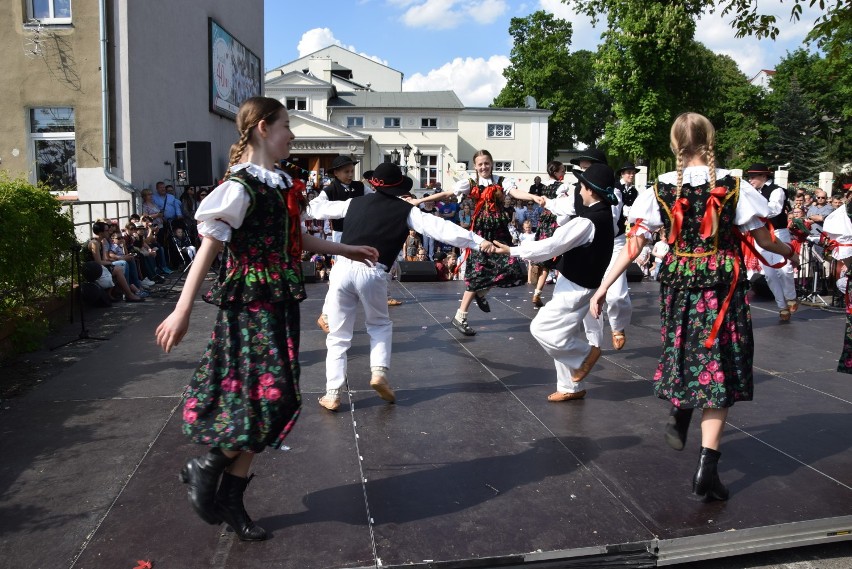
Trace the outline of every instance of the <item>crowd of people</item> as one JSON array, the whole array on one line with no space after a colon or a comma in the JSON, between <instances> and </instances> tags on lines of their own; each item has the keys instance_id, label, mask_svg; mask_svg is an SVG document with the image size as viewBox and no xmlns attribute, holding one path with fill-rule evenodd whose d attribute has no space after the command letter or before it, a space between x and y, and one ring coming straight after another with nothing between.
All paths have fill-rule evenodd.
<instances>
[{"instance_id":1,"label":"crowd of people","mask_svg":"<svg viewBox=\"0 0 852 569\"><path fill-rule=\"evenodd\" d=\"M214 259L225 249L224 267L205 299L219 307L211 339L187 388L183 404L183 432L208 450L187 460L180 474L196 514L209 524L227 523L243 541L265 540L268 534L245 512L244 499L253 458L267 447L280 448L302 410L299 382L300 301L306 297L301 262L305 252L334 257L320 323L326 332L326 388L318 403L330 412L339 410L347 379L357 387L359 375L346 368L357 308L363 306L370 343L368 385L388 404L396 401L391 365L393 323L386 303L391 269L400 256L433 261L448 279L463 264L464 294L451 323L465 337L477 334L467 319L472 304L489 313L488 291L496 287L515 287L530 282L531 264L558 272L552 297L538 309L529 330L555 366L556 390L546 399L559 404L583 400L591 373L601 353L602 315L608 315L614 350L625 347L630 317L629 293L620 284L629 265L644 253L657 260L653 272L660 282L662 352L653 379L654 394L671 403L663 440L675 450L684 450L694 410L701 410L699 461L691 480L693 496L703 501L728 500L729 493L718 472L722 438L729 407L754 398L754 343L742 249L749 235L754 255L765 268L780 269L795 263L796 253L783 237L788 226L766 222L787 212L777 209L775 188L759 183L768 170L759 163L748 170L749 185L716 164L714 126L702 115L687 112L675 118L669 135L677 169L660 176L649 190L638 193L633 185L636 167L629 163L614 172L602 151L592 149L571 164L577 184L565 183L566 164L549 164L550 185L538 180L527 192L494 172L491 153L481 149L473 155L474 174L456 181L451 189L417 199L410 195L412 180L388 162L364 174L366 184L352 179L353 159L342 155L334 160L332 182L306 202L303 183L278 168L294 140L287 111L278 100L256 96L242 104L236 119L239 139L232 147L226 178L195 211L201 243L175 309L156 329L157 343L168 353L187 333L194 300ZM808 219L823 226L826 247L838 258L852 259L852 225L844 209L827 210L821 195ZM852 319L850 315L843 358L852 353ZM780 281L784 310L795 311ZM653 234L661 235L664 246L650 246ZM852 370L852 355L844 362L839 371ZM520 221L521 232L514 238L509 228Z\"/></svg>"}]
</instances>

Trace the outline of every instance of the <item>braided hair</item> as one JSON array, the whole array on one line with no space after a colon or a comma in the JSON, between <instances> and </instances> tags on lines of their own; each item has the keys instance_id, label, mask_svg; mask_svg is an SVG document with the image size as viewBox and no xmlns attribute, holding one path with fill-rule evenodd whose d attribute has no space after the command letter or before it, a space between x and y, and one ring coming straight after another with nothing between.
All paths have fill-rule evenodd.
<instances>
[{"instance_id":1,"label":"braided hair","mask_svg":"<svg viewBox=\"0 0 852 569\"><path fill-rule=\"evenodd\" d=\"M683 173L686 162L698 157L709 167L710 187L715 187L716 181L715 138L715 129L710 121L700 113L686 112L678 116L672 125L670 135L670 143L672 151L676 156L677 190L677 197L680 198L683 181Z\"/></svg>"},{"instance_id":2,"label":"braided hair","mask_svg":"<svg viewBox=\"0 0 852 569\"><path fill-rule=\"evenodd\" d=\"M279 117L279 112L285 107L279 100L267 97L251 97L243 102L239 109L236 119L236 125L240 136L237 142L231 145L229 157L229 163L224 176L225 181L229 178L231 167L239 163L246 150L251 138L252 132L259 122L263 120L270 124L274 123Z\"/></svg>"}]
</instances>

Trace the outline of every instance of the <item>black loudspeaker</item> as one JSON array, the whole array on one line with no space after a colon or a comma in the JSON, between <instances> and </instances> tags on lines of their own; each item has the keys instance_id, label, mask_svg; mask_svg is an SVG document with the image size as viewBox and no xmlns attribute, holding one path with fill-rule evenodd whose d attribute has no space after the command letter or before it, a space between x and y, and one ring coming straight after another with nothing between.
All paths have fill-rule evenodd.
<instances>
[{"instance_id":1,"label":"black loudspeaker","mask_svg":"<svg viewBox=\"0 0 852 569\"><path fill-rule=\"evenodd\" d=\"M399 282L428 282L437 281L437 271L433 262L429 261L399 261Z\"/></svg>"},{"instance_id":2,"label":"black loudspeaker","mask_svg":"<svg viewBox=\"0 0 852 569\"><path fill-rule=\"evenodd\" d=\"M626 271L626 277L628 282L641 282L644 277L642 270L636 263L630 263Z\"/></svg>"},{"instance_id":3,"label":"black loudspeaker","mask_svg":"<svg viewBox=\"0 0 852 569\"><path fill-rule=\"evenodd\" d=\"M304 282L311 283L317 282L316 265L313 261L302 261L301 265Z\"/></svg>"},{"instance_id":4,"label":"black loudspeaker","mask_svg":"<svg viewBox=\"0 0 852 569\"><path fill-rule=\"evenodd\" d=\"M212 173L212 160L211 143L207 141L174 142L175 158L175 168L176 184L183 186L214 186L214 179Z\"/></svg>"}]
</instances>

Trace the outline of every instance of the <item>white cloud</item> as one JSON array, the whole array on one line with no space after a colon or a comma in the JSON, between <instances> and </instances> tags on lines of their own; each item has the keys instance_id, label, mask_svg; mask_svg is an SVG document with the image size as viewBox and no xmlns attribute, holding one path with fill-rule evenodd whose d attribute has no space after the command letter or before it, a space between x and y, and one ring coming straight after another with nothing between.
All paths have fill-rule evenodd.
<instances>
[{"instance_id":1,"label":"white cloud","mask_svg":"<svg viewBox=\"0 0 852 569\"><path fill-rule=\"evenodd\" d=\"M452 29L472 22L484 25L490 24L497 20L509 9L506 0L480 0L474 3L457 0L428 0L424 2L415 4L405 0L396 0L391 3L408 7L401 19L406 26L415 28Z\"/></svg>"},{"instance_id":2,"label":"white cloud","mask_svg":"<svg viewBox=\"0 0 852 569\"><path fill-rule=\"evenodd\" d=\"M489 105L505 85L506 81L501 72L511 63L507 56L495 55L487 59L481 58L457 58L437 69L433 69L424 75L417 73L403 82L403 91L423 91L452 90L457 94L465 106L476 107L483 107Z\"/></svg>"},{"instance_id":3,"label":"white cloud","mask_svg":"<svg viewBox=\"0 0 852 569\"><path fill-rule=\"evenodd\" d=\"M339 40L335 38L333 32L328 28L314 28L304 33L301 38L297 46L300 58L332 45L337 45L355 53L384 65L388 65L387 60L358 51L354 46L349 46L345 45Z\"/></svg>"},{"instance_id":4,"label":"white cloud","mask_svg":"<svg viewBox=\"0 0 852 569\"><path fill-rule=\"evenodd\" d=\"M600 36L605 27L606 17L600 19L597 26L593 26L588 16L578 14L569 4L565 4L560 0L539 0L539 9L552 14L557 17L572 23L572 36L571 51L586 50L594 52L601 42Z\"/></svg>"}]
</instances>

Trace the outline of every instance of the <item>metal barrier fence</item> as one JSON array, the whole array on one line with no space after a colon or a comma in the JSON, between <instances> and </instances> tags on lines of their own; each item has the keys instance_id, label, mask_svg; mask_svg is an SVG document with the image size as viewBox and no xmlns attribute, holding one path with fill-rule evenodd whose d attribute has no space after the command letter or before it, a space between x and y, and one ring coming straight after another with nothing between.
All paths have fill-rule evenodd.
<instances>
[{"instance_id":1,"label":"metal barrier fence","mask_svg":"<svg viewBox=\"0 0 852 569\"><path fill-rule=\"evenodd\" d=\"M62 210L68 210L73 224L78 241L85 242L91 237L91 224L100 219L116 220L121 228L129 221L129 216L136 212L135 203L131 200L110 200L106 201L77 201L61 202Z\"/></svg>"}]
</instances>

